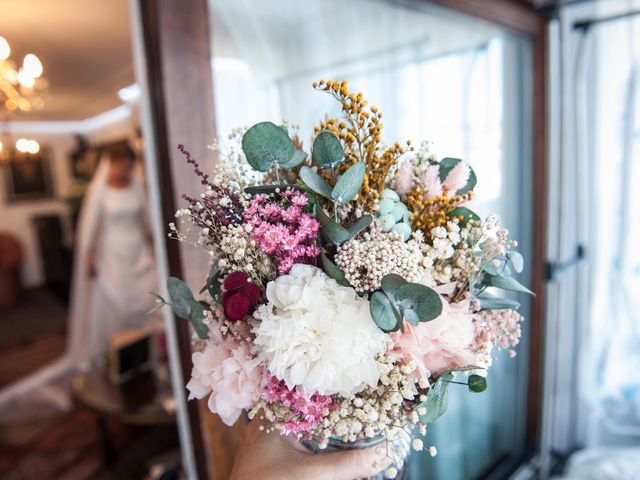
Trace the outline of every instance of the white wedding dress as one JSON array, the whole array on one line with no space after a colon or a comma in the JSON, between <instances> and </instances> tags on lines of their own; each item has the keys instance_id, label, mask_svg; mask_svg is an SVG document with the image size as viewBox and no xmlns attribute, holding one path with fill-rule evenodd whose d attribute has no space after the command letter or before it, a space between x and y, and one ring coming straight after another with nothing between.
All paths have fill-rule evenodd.
<instances>
[{"instance_id":1,"label":"white wedding dress","mask_svg":"<svg viewBox=\"0 0 640 480\"><path fill-rule=\"evenodd\" d=\"M60 360L9 386L0 391L0 422L32 417L46 411L67 409L71 405L68 390L68 380L73 373L89 366L92 361L101 358L108 348L110 338L119 331L141 328L150 320L144 314L154 306L154 299L149 292L157 290L157 279L148 232L146 196L141 180L134 176L128 187L120 189L107 185L109 162L102 160L89 187L83 204L76 237L74 271L66 353ZM97 275L91 279L87 273L87 258L91 247L95 250Z\"/></svg>"}]
</instances>

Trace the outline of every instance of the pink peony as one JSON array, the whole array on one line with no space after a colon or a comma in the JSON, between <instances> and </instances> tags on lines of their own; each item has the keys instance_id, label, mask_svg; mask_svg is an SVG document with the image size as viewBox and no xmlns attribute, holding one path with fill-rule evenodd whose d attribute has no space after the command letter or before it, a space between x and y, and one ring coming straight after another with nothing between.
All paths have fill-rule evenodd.
<instances>
[{"instance_id":1,"label":"pink peony","mask_svg":"<svg viewBox=\"0 0 640 480\"><path fill-rule=\"evenodd\" d=\"M453 304L449 304L442 296L443 310L440 316L434 320L414 326L405 321L404 332L397 332L390 334L395 346L391 352L392 358L406 362L415 361L417 368L414 374L420 377L425 378L436 376L448 370L473 364L474 360L474 355L471 349L475 336L473 321L473 315L470 311L468 300Z\"/></svg>"},{"instance_id":2,"label":"pink peony","mask_svg":"<svg viewBox=\"0 0 640 480\"><path fill-rule=\"evenodd\" d=\"M250 346L244 343L239 343L231 336L223 336L217 331L212 329L203 351L194 352L192 356L193 366L191 378L187 385L189 392L189 399L197 398L201 399L209 394L208 407L213 413L217 413L226 425L232 426L240 415L243 409L250 409L259 399L262 391L263 377L263 369L260 365L260 361L251 355Z\"/></svg>"}]
</instances>

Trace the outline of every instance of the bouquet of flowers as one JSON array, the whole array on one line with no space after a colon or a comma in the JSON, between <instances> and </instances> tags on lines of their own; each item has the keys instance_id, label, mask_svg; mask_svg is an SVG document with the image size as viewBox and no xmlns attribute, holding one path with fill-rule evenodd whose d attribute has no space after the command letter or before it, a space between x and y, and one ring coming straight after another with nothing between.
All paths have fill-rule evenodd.
<instances>
[{"instance_id":1,"label":"bouquet of flowers","mask_svg":"<svg viewBox=\"0 0 640 480\"><path fill-rule=\"evenodd\" d=\"M212 144L221 157L211 176L201 171L199 164L180 146L204 186L203 191L175 214L180 224L170 224L171 236L209 251L212 267L197 300L185 283L175 277L168 280L169 302L177 315L191 321L195 332L192 377L187 386L191 398L208 398L208 408L231 426L245 410L251 419L258 414L264 429L295 437L314 450L387 440L393 462L384 475L394 479L411 447L435 454L435 447L425 448L423 441L427 425L442 415L447 407L447 389L450 383L466 384L471 392L483 392L487 385L485 377L494 350L503 349L514 356L522 319L515 301L494 296L498 289L531 293L511 275L523 270L523 258L495 215L483 221L470 209L476 177L470 166L458 158L435 159L425 143L416 150L409 141L386 146L381 141L382 113L374 106L368 107L362 93L350 93L346 82L320 81L312 87L333 96L341 105L340 118L327 118L315 127L310 153L303 151L296 125L265 122L234 131L225 141Z\"/></svg>"}]
</instances>

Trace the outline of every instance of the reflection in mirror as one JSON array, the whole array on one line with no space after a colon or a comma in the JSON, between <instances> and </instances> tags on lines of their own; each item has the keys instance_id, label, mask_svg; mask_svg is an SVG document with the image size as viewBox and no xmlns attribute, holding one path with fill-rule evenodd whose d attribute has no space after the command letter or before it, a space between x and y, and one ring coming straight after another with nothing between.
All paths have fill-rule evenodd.
<instances>
[{"instance_id":1,"label":"reflection in mirror","mask_svg":"<svg viewBox=\"0 0 640 480\"><path fill-rule=\"evenodd\" d=\"M526 174L530 167L530 146L528 116L530 109L530 46L527 40L488 23L421 2L316 0L300 2L294 0L221 2L211 0L212 63L217 135L222 139L234 128L268 120L277 122L284 118L298 126L306 149L312 139L312 125L326 113L336 117L337 107L329 96L312 93L311 83L320 79L346 80L385 113L384 141L411 139L415 142L428 141L432 154L468 159L480 179L475 208L483 215L497 211L518 240L525 256L529 253L531 180ZM517 460L524 448L527 372L527 332L526 326L517 363L498 359L489 376L489 392L469 400L467 391L451 389L449 412L428 431L426 445L436 445L440 452L436 458L414 455L410 478L472 479ZM519 180L504 183L502 176ZM521 312L527 317L527 304Z\"/></svg>"},{"instance_id":2,"label":"reflection in mirror","mask_svg":"<svg viewBox=\"0 0 640 480\"><path fill-rule=\"evenodd\" d=\"M159 478L160 473L178 474L181 464L163 322L159 313L147 314L156 304L150 292L159 290L148 210L160 208L149 203L143 166L144 144L140 131L139 91L133 71L128 1L95 2L33 0L29 2L5 2L0 8L1 54L10 58L0 62L0 77L4 80L14 61L32 52L38 57L26 56L21 76L32 75L11 90L2 84L0 99L0 221L0 478Z\"/></svg>"}]
</instances>

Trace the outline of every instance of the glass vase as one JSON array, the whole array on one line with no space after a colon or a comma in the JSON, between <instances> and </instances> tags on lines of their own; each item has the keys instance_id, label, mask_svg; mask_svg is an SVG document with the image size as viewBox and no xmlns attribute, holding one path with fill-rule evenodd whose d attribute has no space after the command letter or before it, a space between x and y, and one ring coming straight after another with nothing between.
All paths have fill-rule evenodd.
<instances>
[{"instance_id":1,"label":"glass vase","mask_svg":"<svg viewBox=\"0 0 640 480\"><path fill-rule=\"evenodd\" d=\"M378 436L371 439L366 439L354 442L345 442L341 439L334 437L329 438L327 448L321 449L317 440L311 439L309 440L305 439L301 440L302 445L310 451L316 454L320 454L344 450L363 449L381 445L387 449L387 454L391 461L390 465L384 470L375 475L367 477L362 477L368 480L383 480L389 478L384 474L391 466L397 471L396 480L408 480L408 458L411 452L411 444L412 438L410 434L402 429L398 428L393 430L388 436Z\"/></svg>"}]
</instances>

